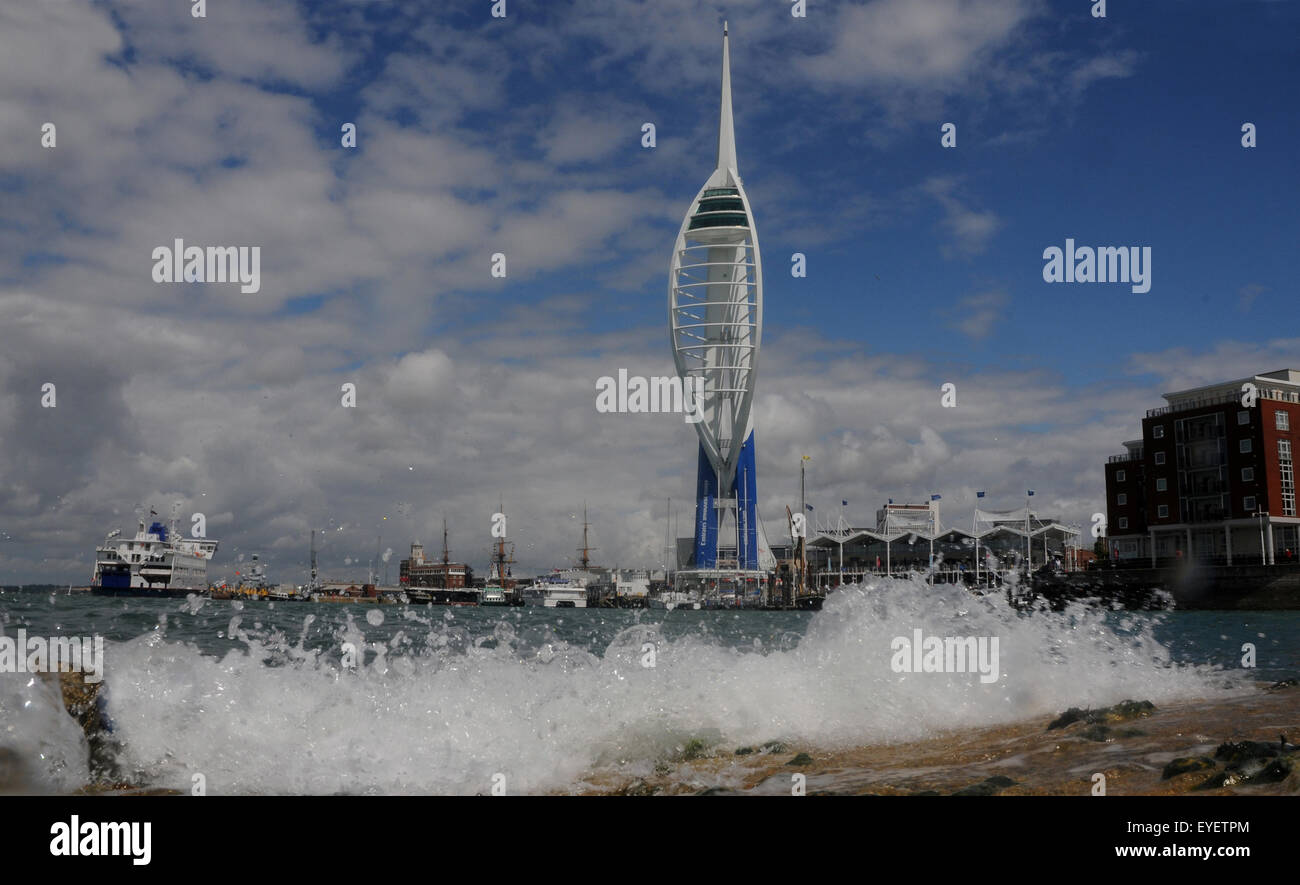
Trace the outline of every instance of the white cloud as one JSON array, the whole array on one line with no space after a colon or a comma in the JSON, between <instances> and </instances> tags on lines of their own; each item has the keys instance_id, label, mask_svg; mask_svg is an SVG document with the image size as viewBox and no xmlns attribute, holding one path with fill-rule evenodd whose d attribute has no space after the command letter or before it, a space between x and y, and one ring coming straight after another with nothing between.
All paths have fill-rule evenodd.
<instances>
[{"instance_id":1,"label":"white cloud","mask_svg":"<svg viewBox=\"0 0 1300 885\"><path fill-rule=\"evenodd\" d=\"M952 247L945 249L945 254L973 255L984 251L993 235L1003 226L996 213L990 210L982 211L971 208L967 202L957 196L958 182L953 177L936 176L928 179L921 185L921 190L938 202L944 213L941 223L955 241Z\"/></svg>"}]
</instances>

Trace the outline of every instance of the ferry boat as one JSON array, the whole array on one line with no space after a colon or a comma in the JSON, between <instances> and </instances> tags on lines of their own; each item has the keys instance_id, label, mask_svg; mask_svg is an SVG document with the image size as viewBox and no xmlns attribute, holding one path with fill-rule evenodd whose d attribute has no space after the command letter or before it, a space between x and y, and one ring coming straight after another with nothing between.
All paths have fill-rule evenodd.
<instances>
[{"instance_id":1,"label":"ferry boat","mask_svg":"<svg viewBox=\"0 0 1300 885\"><path fill-rule=\"evenodd\" d=\"M120 539L120 530L110 533L96 549L96 560L91 585L92 594L109 596L138 596L183 597L192 593L207 594L207 565L218 548L218 540L185 538L176 534L174 517L170 528L155 520L146 528L145 520L140 519L134 539Z\"/></svg>"},{"instance_id":2,"label":"ferry boat","mask_svg":"<svg viewBox=\"0 0 1300 885\"><path fill-rule=\"evenodd\" d=\"M557 572L550 575L538 576L537 585L541 592L543 606L550 608L586 608L588 600L588 586L582 576Z\"/></svg>"}]
</instances>

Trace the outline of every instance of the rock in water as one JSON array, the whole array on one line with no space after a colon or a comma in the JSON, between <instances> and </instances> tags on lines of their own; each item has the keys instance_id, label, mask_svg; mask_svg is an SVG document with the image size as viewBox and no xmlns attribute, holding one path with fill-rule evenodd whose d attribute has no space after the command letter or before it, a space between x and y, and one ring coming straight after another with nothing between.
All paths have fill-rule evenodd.
<instances>
[{"instance_id":1,"label":"rock in water","mask_svg":"<svg viewBox=\"0 0 1300 885\"><path fill-rule=\"evenodd\" d=\"M1215 759L1233 764L1237 764L1252 758L1271 758L1280 755L1283 748L1277 744L1254 741L1232 741L1221 744L1216 750Z\"/></svg>"},{"instance_id":2,"label":"rock in water","mask_svg":"<svg viewBox=\"0 0 1300 885\"><path fill-rule=\"evenodd\" d=\"M995 795L1007 787L1014 786L1017 782L1005 776L998 775L989 777L981 783L969 786L950 795L957 796L990 796Z\"/></svg>"},{"instance_id":3,"label":"rock in water","mask_svg":"<svg viewBox=\"0 0 1300 885\"><path fill-rule=\"evenodd\" d=\"M1148 701L1126 700L1109 708L1097 711L1106 722L1117 722L1149 716L1155 709L1154 704Z\"/></svg>"},{"instance_id":4,"label":"rock in water","mask_svg":"<svg viewBox=\"0 0 1300 885\"><path fill-rule=\"evenodd\" d=\"M1089 711L1074 707L1068 709L1059 717L1048 725L1047 730L1049 731L1065 727L1077 721L1084 721Z\"/></svg>"},{"instance_id":5,"label":"rock in water","mask_svg":"<svg viewBox=\"0 0 1300 885\"><path fill-rule=\"evenodd\" d=\"M1216 749L1215 758L1228 763L1224 770L1212 775L1194 789L1208 789L1254 783L1276 783L1286 780L1300 765L1300 758L1296 752L1299 748L1287 743L1284 734L1278 744L1247 740L1225 742Z\"/></svg>"},{"instance_id":6,"label":"rock in water","mask_svg":"<svg viewBox=\"0 0 1300 885\"><path fill-rule=\"evenodd\" d=\"M1114 723L1149 716L1155 709L1155 705L1148 701L1125 700L1110 707L1093 710L1089 709L1070 708L1048 725L1048 731L1066 727L1080 720L1091 725Z\"/></svg>"},{"instance_id":7,"label":"rock in water","mask_svg":"<svg viewBox=\"0 0 1300 885\"><path fill-rule=\"evenodd\" d=\"M1162 773L1162 779L1166 780L1186 773L1213 769L1216 765L1214 759L1204 756L1196 757L1182 757L1174 759L1166 765Z\"/></svg>"},{"instance_id":8,"label":"rock in water","mask_svg":"<svg viewBox=\"0 0 1300 885\"><path fill-rule=\"evenodd\" d=\"M111 721L106 713L105 698L101 692L104 682L86 683L83 673L64 671L57 674L64 707L81 728L86 737L89 749L89 766L92 782L105 783L116 783L122 779L116 760L120 747L114 736Z\"/></svg>"}]
</instances>

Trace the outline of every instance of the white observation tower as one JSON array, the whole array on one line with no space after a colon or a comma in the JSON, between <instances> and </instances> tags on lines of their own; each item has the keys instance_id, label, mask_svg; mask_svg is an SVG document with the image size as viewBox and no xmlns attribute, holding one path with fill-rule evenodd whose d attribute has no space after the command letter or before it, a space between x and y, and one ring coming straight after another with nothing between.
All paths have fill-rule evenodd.
<instances>
[{"instance_id":1,"label":"white observation tower","mask_svg":"<svg viewBox=\"0 0 1300 885\"><path fill-rule=\"evenodd\" d=\"M751 414L762 328L762 277L759 244L748 197L738 171L732 108L727 27L723 28L721 100L716 166L687 211L673 249L668 290L671 340L676 370L683 381L691 377L703 392L703 420L696 424L699 444L693 566L698 570L766 571L776 565L757 514L754 432Z\"/></svg>"}]
</instances>

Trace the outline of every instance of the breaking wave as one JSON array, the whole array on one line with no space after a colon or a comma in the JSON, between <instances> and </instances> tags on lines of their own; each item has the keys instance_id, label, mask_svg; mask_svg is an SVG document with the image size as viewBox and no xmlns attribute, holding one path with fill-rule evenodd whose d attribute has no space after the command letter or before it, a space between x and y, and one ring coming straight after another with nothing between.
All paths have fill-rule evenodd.
<instances>
[{"instance_id":1,"label":"breaking wave","mask_svg":"<svg viewBox=\"0 0 1300 885\"><path fill-rule=\"evenodd\" d=\"M294 632L250 620L252 607L235 613L221 631L233 646L218 656L174 635L187 620L213 616L216 604L195 600L161 618L158 628L107 648L103 701L117 741L119 767L131 782L189 792L194 774L203 774L209 793L488 793L500 775L509 794L572 790L600 771L640 771L696 740L726 748L782 739L810 747L839 748L916 740L954 729L1018 721L1075 706L1100 706L1131 698L1162 702L1242 691L1242 677L1216 666L1177 663L1152 633L1157 615L1123 615L1077 606L1062 612L1018 612L999 596L975 597L956 587L883 579L836 592L800 635L729 642L698 613L646 611L610 641L589 645L557 635L552 624L505 609L495 623L429 608L383 607L362 618L334 609L323 615L280 609L281 623L297 622ZM34 778L49 789L72 790L86 781L86 740L45 681L10 675L0 680L5 751L36 761ZM927 635L997 637L1000 679L989 684L968 673L897 673L891 666L891 641L919 629ZM668 617L699 623L671 639L663 628ZM572 621L596 615L574 611Z\"/></svg>"}]
</instances>

